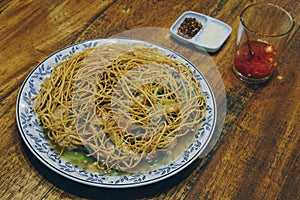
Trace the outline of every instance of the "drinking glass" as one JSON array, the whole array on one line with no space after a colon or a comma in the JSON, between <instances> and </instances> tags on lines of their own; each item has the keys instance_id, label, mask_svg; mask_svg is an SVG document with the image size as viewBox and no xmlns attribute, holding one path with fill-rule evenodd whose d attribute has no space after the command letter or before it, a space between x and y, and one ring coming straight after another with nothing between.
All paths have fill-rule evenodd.
<instances>
[{"instance_id":1,"label":"drinking glass","mask_svg":"<svg viewBox=\"0 0 300 200\"><path fill-rule=\"evenodd\" d=\"M278 65L278 60L285 47L290 34L295 24L295 22L291 14L279 6L269 3L255 3L243 9L240 15L240 21L237 39L237 44L234 56L234 62L233 71L236 76L243 81L250 83L262 83L267 81L271 77L275 67Z\"/></svg>"}]
</instances>

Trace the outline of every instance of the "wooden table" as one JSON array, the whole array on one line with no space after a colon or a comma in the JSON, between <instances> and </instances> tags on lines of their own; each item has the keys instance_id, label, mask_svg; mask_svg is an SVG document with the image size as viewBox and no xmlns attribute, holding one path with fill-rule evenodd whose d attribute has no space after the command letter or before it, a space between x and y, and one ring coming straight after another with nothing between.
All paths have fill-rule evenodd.
<instances>
[{"instance_id":1,"label":"wooden table","mask_svg":"<svg viewBox=\"0 0 300 200\"><path fill-rule=\"evenodd\" d=\"M300 39L299 25L300 21L300 2L296 0L274 1L291 12L295 19L296 25L292 33L287 47L271 81L266 84L258 86L248 85L238 80L232 73L233 57L237 34L239 12L250 3L259 1L231 0L160 0L127 0L119 1L113 0L83 1L27 0L1 0L0 5L0 114L0 199L79 199L84 198L107 199L294 199L300 199L300 90L299 55ZM220 76L218 80L224 88L226 99L219 99L218 104L225 103L226 113L224 126L218 127L220 136L212 151L206 156L193 162L187 169L168 179L152 185L128 189L108 189L85 186L66 179L54 173L38 161L29 151L22 141L16 124L16 100L21 85L31 70L50 54L68 45L91 39L112 37L125 31L140 30L149 27L165 31L169 29L172 23L186 10L193 10L219 19L230 25L233 29L231 36L218 52L208 56L214 61L217 71ZM164 42L170 39L166 31L159 38L149 33L137 35L143 39L156 42L185 53L178 42L173 40L173 44ZM191 48L191 59L196 57L202 53ZM218 95L218 88L214 91Z\"/></svg>"}]
</instances>

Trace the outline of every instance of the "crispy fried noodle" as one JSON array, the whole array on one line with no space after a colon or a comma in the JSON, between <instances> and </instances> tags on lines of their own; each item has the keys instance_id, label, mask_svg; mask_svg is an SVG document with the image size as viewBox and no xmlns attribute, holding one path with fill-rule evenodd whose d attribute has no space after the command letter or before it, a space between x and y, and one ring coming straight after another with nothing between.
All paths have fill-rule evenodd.
<instances>
[{"instance_id":1,"label":"crispy fried noodle","mask_svg":"<svg viewBox=\"0 0 300 200\"><path fill-rule=\"evenodd\" d=\"M203 91L199 88L199 84L189 67L175 59L168 57L157 49L144 46L140 44L104 44L73 55L63 62L54 67L53 72L50 77L46 78L39 93L36 97L34 110L38 115L46 134L62 151L84 145L89 152L88 156L93 156L99 161L98 165L109 169L114 168L125 171L138 166L148 156L154 156L159 151L171 151L179 145L179 139L189 134L196 135L206 112L206 100Z\"/></svg>"}]
</instances>

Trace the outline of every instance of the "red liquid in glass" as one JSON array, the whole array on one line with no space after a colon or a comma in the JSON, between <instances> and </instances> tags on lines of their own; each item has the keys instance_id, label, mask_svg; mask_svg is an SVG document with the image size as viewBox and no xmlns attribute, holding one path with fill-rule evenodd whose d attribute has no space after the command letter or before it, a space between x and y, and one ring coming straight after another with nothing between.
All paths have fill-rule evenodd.
<instances>
[{"instance_id":1,"label":"red liquid in glass","mask_svg":"<svg viewBox=\"0 0 300 200\"><path fill-rule=\"evenodd\" d=\"M250 53L248 43L246 42L240 45L239 49L235 52L234 57L235 69L243 75L249 78L258 78L256 79L268 77L273 71L276 65L277 65L276 58L276 52L275 47L265 42L257 41L250 41L250 44L252 55Z\"/></svg>"}]
</instances>

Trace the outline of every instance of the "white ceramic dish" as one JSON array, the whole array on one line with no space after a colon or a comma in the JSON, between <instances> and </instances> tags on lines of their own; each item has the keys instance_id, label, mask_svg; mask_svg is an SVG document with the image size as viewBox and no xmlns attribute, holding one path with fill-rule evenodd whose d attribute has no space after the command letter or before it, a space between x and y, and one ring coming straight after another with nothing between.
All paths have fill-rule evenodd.
<instances>
[{"instance_id":1,"label":"white ceramic dish","mask_svg":"<svg viewBox=\"0 0 300 200\"><path fill-rule=\"evenodd\" d=\"M100 39L88 41L73 45L62 49L51 55L33 69L24 82L19 92L16 107L16 117L19 130L22 138L27 146L36 158L49 168L56 173L74 181L84 184L97 187L116 188L125 188L141 186L154 183L167 178L183 170L197 158L205 149L213 135L217 116L216 105L213 93L208 83L205 78L197 68L192 65L189 61L175 52L157 45L138 40L124 39ZM195 136L195 139L188 149L186 149L178 159L158 169L144 173L140 173L128 175L113 175L93 173L77 167L62 159L58 155L51 147L44 135L38 116L32 111L35 101L31 98L37 95L40 89L40 85L45 79L51 75L53 67L66 59L71 55L89 48L106 43L128 44L139 43L156 48L165 53L168 57L176 59L187 64L200 82L201 88L205 92L207 99L207 109L205 119L199 131Z\"/></svg>"},{"instance_id":2,"label":"white ceramic dish","mask_svg":"<svg viewBox=\"0 0 300 200\"><path fill-rule=\"evenodd\" d=\"M232 28L227 24L221 21L206 15L191 11L186 11L179 17L171 27L170 30L171 34L177 39L185 43L189 43L194 45L198 48L210 52L215 52L219 50L219 49L223 44L229 36L231 34ZM203 25L203 26L197 34L193 37L189 39L183 37L178 34L178 29L185 18L194 18Z\"/></svg>"}]
</instances>

